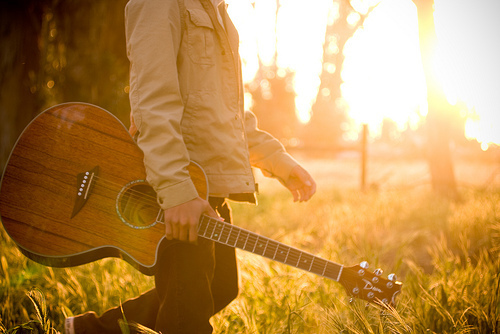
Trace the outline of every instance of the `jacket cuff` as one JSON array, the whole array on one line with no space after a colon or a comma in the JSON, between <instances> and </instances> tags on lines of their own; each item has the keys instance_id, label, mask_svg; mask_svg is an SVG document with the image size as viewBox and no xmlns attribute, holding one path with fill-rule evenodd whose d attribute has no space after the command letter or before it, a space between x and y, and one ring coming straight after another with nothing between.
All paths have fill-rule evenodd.
<instances>
[{"instance_id":1,"label":"jacket cuff","mask_svg":"<svg viewBox=\"0 0 500 334\"><path fill-rule=\"evenodd\" d=\"M280 179L285 182L287 181L290 176L292 170L295 166L299 165L298 163L292 156L285 152L279 152L270 157L272 170L268 171L274 176Z\"/></svg>"},{"instance_id":2,"label":"jacket cuff","mask_svg":"<svg viewBox=\"0 0 500 334\"><path fill-rule=\"evenodd\" d=\"M191 179L187 179L187 180L177 183L171 186L160 189L157 190L158 202L160 206L163 210L185 203L198 197L198 193Z\"/></svg>"}]
</instances>

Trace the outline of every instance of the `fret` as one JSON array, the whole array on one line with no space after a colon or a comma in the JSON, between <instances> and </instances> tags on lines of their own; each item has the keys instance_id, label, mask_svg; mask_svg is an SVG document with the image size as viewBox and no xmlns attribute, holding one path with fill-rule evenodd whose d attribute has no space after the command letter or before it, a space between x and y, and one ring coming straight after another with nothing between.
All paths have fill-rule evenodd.
<instances>
[{"instance_id":1,"label":"fret","mask_svg":"<svg viewBox=\"0 0 500 334\"><path fill-rule=\"evenodd\" d=\"M285 255L284 263L287 263L287 260L290 252L290 248L288 246L286 257Z\"/></svg>"},{"instance_id":2,"label":"fret","mask_svg":"<svg viewBox=\"0 0 500 334\"><path fill-rule=\"evenodd\" d=\"M253 248L251 252L254 253L255 253L255 250L258 244L259 238L258 234L257 236L254 247Z\"/></svg>"},{"instance_id":3,"label":"fret","mask_svg":"<svg viewBox=\"0 0 500 334\"><path fill-rule=\"evenodd\" d=\"M267 238L262 237L258 237L253 253L259 255L264 255L265 250L269 241ZM266 243L264 247L264 242ZM258 240L263 240L261 241Z\"/></svg>"},{"instance_id":4,"label":"fret","mask_svg":"<svg viewBox=\"0 0 500 334\"><path fill-rule=\"evenodd\" d=\"M236 237L233 247L236 247L237 242L238 242L241 231L241 229L238 229L238 235Z\"/></svg>"},{"instance_id":5,"label":"fret","mask_svg":"<svg viewBox=\"0 0 500 334\"><path fill-rule=\"evenodd\" d=\"M326 269L327 261L321 258L313 256L309 269L310 272L319 275L324 276L324 272Z\"/></svg>"},{"instance_id":6,"label":"fret","mask_svg":"<svg viewBox=\"0 0 500 334\"><path fill-rule=\"evenodd\" d=\"M245 249L245 247L248 241L250 233L247 232L247 236L244 244L242 248L243 249Z\"/></svg>"},{"instance_id":7,"label":"fret","mask_svg":"<svg viewBox=\"0 0 500 334\"><path fill-rule=\"evenodd\" d=\"M207 222L207 227L205 228L205 232L203 234L204 237L209 238L207 237L211 230L208 229L211 228L210 219L208 216L203 216L203 220L206 220Z\"/></svg>"},{"instance_id":8,"label":"fret","mask_svg":"<svg viewBox=\"0 0 500 334\"><path fill-rule=\"evenodd\" d=\"M217 242L248 251L304 270L322 276L338 281L341 275L343 267L333 262L328 261L310 254L288 246L281 243L218 220L205 215L202 216L198 228L198 232L199 236L207 238Z\"/></svg>"},{"instance_id":9,"label":"fret","mask_svg":"<svg viewBox=\"0 0 500 334\"><path fill-rule=\"evenodd\" d=\"M269 239L266 238L266 246L265 246L261 255L263 255L263 257L265 253L269 244Z\"/></svg>"},{"instance_id":10,"label":"fret","mask_svg":"<svg viewBox=\"0 0 500 334\"><path fill-rule=\"evenodd\" d=\"M327 267L328 263L326 260L325 263L323 271L321 275L324 276L325 276L325 274Z\"/></svg>"},{"instance_id":11,"label":"fret","mask_svg":"<svg viewBox=\"0 0 500 334\"><path fill-rule=\"evenodd\" d=\"M327 261L318 257L314 257L314 261L311 266L310 271L310 272L314 273L318 275L323 275L326 265Z\"/></svg>"},{"instance_id":12,"label":"fret","mask_svg":"<svg viewBox=\"0 0 500 334\"><path fill-rule=\"evenodd\" d=\"M272 259L276 259L276 255L279 247L279 243L277 243L277 246L273 256Z\"/></svg>"},{"instance_id":13,"label":"fret","mask_svg":"<svg viewBox=\"0 0 500 334\"><path fill-rule=\"evenodd\" d=\"M336 279L337 283L338 282L340 281L340 277L341 277L344 266L342 264L339 269L338 275Z\"/></svg>"},{"instance_id":14,"label":"fret","mask_svg":"<svg viewBox=\"0 0 500 334\"><path fill-rule=\"evenodd\" d=\"M238 230L232 224L231 227L228 233L228 237L226 241L226 244L230 246L235 247L236 241L237 241L237 237L238 235L232 232L236 232Z\"/></svg>"},{"instance_id":15,"label":"fret","mask_svg":"<svg viewBox=\"0 0 500 334\"><path fill-rule=\"evenodd\" d=\"M209 239L213 240L213 237L215 233L217 225L218 224L214 223L214 227L210 236Z\"/></svg>"},{"instance_id":16,"label":"fret","mask_svg":"<svg viewBox=\"0 0 500 334\"><path fill-rule=\"evenodd\" d=\"M276 242L270 239L269 238L265 249L262 255L270 259L274 259L278 246L278 242Z\"/></svg>"},{"instance_id":17,"label":"fret","mask_svg":"<svg viewBox=\"0 0 500 334\"><path fill-rule=\"evenodd\" d=\"M249 233L249 235L247 239L245 247L243 249L248 251L252 251L249 249L254 249L251 247L255 247L256 241L257 240L252 237L256 236L255 234L251 233ZM248 245L248 249L247 247Z\"/></svg>"},{"instance_id":18,"label":"fret","mask_svg":"<svg viewBox=\"0 0 500 334\"><path fill-rule=\"evenodd\" d=\"M218 225L222 227L220 233L219 231L219 235L217 241L220 241L220 239L222 235L224 230L225 224L221 223L217 223Z\"/></svg>"},{"instance_id":19,"label":"fret","mask_svg":"<svg viewBox=\"0 0 500 334\"><path fill-rule=\"evenodd\" d=\"M314 261L316 257L313 256L311 261L310 262L310 266L308 270L310 273L312 268L312 267L314 263Z\"/></svg>"},{"instance_id":20,"label":"fret","mask_svg":"<svg viewBox=\"0 0 500 334\"><path fill-rule=\"evenodd\" d=\"M298 267L299 266L302 255L302 252L300 252L299 257L295 266Z\"/></svg>"},{"instance_id":21,"label":"fret","mask_svg":"<svg viewBox=\"0 0 500 334\"><path fill-rule=\"evenodd\" d=\"M341 267L331 262L327 262L326 270L325 271L324 276L330 278L334 280L338 280L339 278L340 271Z\"/></svg>"},{"instance_id":22,"label":"fret","mask_svg":"<svg viewBox=\"0 0 500 334\"><path fill-rule=\"evenodd\" d=\"M225 244L227 245L231 234L233 230L233 225L229 225L230 228L227 233L227 237L224 243Z\"/></svg>"},{"instance_id":23,"label":"fret","mask_svg":"<svg viewBox=\"0 0 500 334\"><path fill-rule=\"evenodd\" d=\"M236 247L237 247L241 249L245 249L244 248L247 242L249 236L249 232L246 231L242 229L240 231L240 235L238 239L238 241Z\"/></svg>"},{"instance_id":24,"label":"fret","mask_svg":"<svg viewBox=\"0 0 500 334\"><path fill-rule=\"evenodd\" d=\"M297 265L297 269L298 268L309 271L312 266L314 260L314 256L310 254L303 252L302 253L300 259L300 260Z\"/></svg>"},{"instance_id":25,"label":"fret","mask_svg":"<svg viewBox=\"0 0 500 334\"><path fill-rule=\"evenodd\" d=\"M294 266L296 266L297 260L296 260L299 256L300 258L300 251L296 250L298 249L290 248L288 253L286 262L284 263Z\"/></svg>"},{"instance_id":26,"label":"fret","mask_svg":"<svg viewBox=\"0 0 500 334\"><path fill-rule=\"evenodd\" d=\"M289 248L281 244L278 244L278 248L277 246L276 252L273 258L274 259L280 262L285 263L288 253L287 251L285 255L285 251Z\"/></svg>"}]
</instances>

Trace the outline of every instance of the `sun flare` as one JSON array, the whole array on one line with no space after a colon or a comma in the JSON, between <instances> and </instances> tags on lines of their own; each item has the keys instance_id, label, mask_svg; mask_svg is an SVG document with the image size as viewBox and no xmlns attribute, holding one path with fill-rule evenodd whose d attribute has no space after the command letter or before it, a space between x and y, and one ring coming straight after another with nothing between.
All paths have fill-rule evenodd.
<instances>
[{"instance_id":1,"label":"sun flare","mask_svg":"<svg viewBox=\"0 0 500 334\"><path fill-rule=\"evenodd\" d=\"M411 0L380 0L363 24L344 47L345 60L342 69L342 95L346 102L351 123L346 138L356 139L361 124L369 124L371 136L379 136L384 119L391 119L400 131L419 126L427 114L426 89L420 55L416 7ZM500 89L500 30L500 22L494 15L500 11L500 3L483 0L473 2L462 0L435 0L435 19L438 41L435 71L442 84L449 102L464 105L466 110L462 110L466 118L465 136L482 143L483 150L492 144L500 145L500 101L495 97ZM266 0L228 0L228 11L240 33L240 51L242 56L244 81L249 82L253 80L258 69L259 59L263 65L276 64L278 68L293 71L296 112L298 119L305 124L310 120L312 106L318 93L326 26L336 18L336 2L331 0L316 0L305 6L301 0L276 1ZM351 5L363 14L367 8L376 4L375 0L353 0ZM359 15L350 19L359 19Z\"/></svg>"}]
</instances>

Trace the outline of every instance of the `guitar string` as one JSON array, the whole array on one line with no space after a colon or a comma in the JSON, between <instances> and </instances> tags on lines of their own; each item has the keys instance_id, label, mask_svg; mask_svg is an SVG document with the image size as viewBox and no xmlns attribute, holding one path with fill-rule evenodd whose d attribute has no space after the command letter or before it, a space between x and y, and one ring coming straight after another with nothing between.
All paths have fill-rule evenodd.
<instances>
[{"instance_id":1,"label":"guitar string","mask_svg":"<svg viewBox=\"0 0 500 334\"><path fill-rule=\"evenodd\" d=\"M136 196L131 196L133 204L143 203L145 202L150 205L158 205L158 209L160 209L156 197L153 196L140 191L134 190L132 186L127 190L131 193ZM259 239L263 239L263 241L267 241L268 238L259 235L252 232L244 232L248 234L247 240L251 245L255 245ZM99 184L104 185L105 182L108 185L115 186L122 189L126 187L121 187L118 183L102 178L98 176L95 176L94 179L99 180ZM299 256L295 253L290 253L291 258L296 258ZM299 250L291 249L292 252L302 252ZM108 187L103 187L109 190L113 190L112 188ZM98 182L93 186L98 186ZM149 186L146 182L143 184Z\"/></svg>"},{"instance_id":2,"label":"guitar string","mask_svg":"<svg viewBox=\"0 0 500 334\"><path fill-rule=\"evenodd\" d=\"M274 254L271 258L277 260L278 251L280 251L280 259L283 258L280 262L294 266L299 268L301 256L305 256L309 264L313 261L324 261L323 265L325 274L329 271L327 267L331 262L311 254L289 246L266 237L253 233L253 232L241 230L245 239L244 245L238 245L242 242L241 238L237 238L234 240L235 246L243 250L255 252L257 246L257 242L260 238L263 243L267 242L268 246L270 241L275 244L270 247L276 247ZM129 200L131 205L145 203L156 207L155 209L161 210L156 197L134 189L132 184L127 190L131 195ZM94 188L99 186L109 190L115 190L113 187L120 189L117 193L126 187L117 183L98 176L93 176L96 181ZM165 222L156 220L157 214L154 221L163 224ZM151 186L147 183L139 183L142 185ZM261 255L266 256L266 249ZM220 221L214 219L215 223ZM231 236L229 234L227 241ZM211 219L214 218L206 216ZM215 231L215 226L213 228Z\"/></svg>"},{"instance_id":3,"label":"guitar string","mask_svg":"<svg viewBox=\"0 0 500 334\"><path fill-rule=\"evenodd\" d=\"M230 230L225 242L219 240L215 240L217 236L213 236L213 240L254 253L285 264L290 265L303 270L332 279L337 280L341 265L335 263L314 255L289 246L280 242L259 235L249 231L241 230L244 233L236 236L231 235L234 231ZM216 223L207 222L206 224L203 220L204 233L199 235L206 237L215 233L222 235L224 234L224 229L217 231ZM267 249L261 253L256 252L254 243L259 239L263 239L268 241L268 246L271 245L271 253L269 254ZM277 256L277 251L281 248L290 251L287 257ZM303 256L308 262L301 266L299 260ZM254 247L246 247L247 244ZM212 219L210 216L206 218Z\"/></svg>"},{"instance_id":4,"label":"guitar string","mask_svg":"<svg viewBox=\"0 0 500 334\"><path fill-rule=\"evenodd\" d=\"M263 243L266 242L266 247L260 255L295 267L301 269L338 281L340 280L340 276L343 266L316 256L254 233L249 231L243 231L243 237L246 236L244 245L240 246L240 241L238 237L234 241L235 247L258 254L255 250L260 238ZM130 194L129 200L132 204L148 204L155 207L156 210L161 210L156 197L134 189L132 184L126 191ZM98 176L94 176L96 182L93 186L100 186L111 191L113 186L120 190L117 193L122 191L126 187ZM267 255L267 248L271 240L271 249L275 247L273 256ZM208 238L224 244L231 245L228 241L231 237L231 233L226 238L227 242L221 242L220 235L217 241L213 238ZM306 261L304 263L305 267L301 267L301 260L303 256ZM157 223L165 224L157 219L159 212L154 219ZM278 252L279 250L281 255L277 257ZM148 183L142 183L145 185L150 186ZM217 234L224 232L223 229ZM281 256L286 253L285 257ZM215 226L212 228L215 230Z\"/></svg>"},{"instance_id":5,"label":"guitar string","mask_svg":"<svg viewBox=\"0 0 500 334\"><path fill-rule=\"evenodd\" d=\"M94 176L94 180L100 180L94 184L93 187L97 187L101 185L107 184L103 188L114 192L118 195L122 190L126 188L126 185L124 186L117 183L98 176ZM132 184L126 191L136 196L134 197L130 196L135 200L137 196L143 198L149 202L155 204L159 206L158 202L156 197L134 189ZM148 183L144 182L145 183L139 183L136 185L144 185L148 186L152 188ZM115 186L118 190L114 189Z\"/></svg>"},{"instance_id":6,"label":"guitar string","mask_svg":"<svg viewBox=\"0 0 500 334\"><path fill-rule=\"evenodd\" d=\"M281 254L286 254L285 262L291 264L298 263L301 256L304 255L314 257L314 255L310 254L306 254L300 250L278 243L276 246L276 251L274 256L275 258L279 249ZM151 205L158 206L160 210L156 197L144 193L133 189L131 186L127 191L133 194L131 197L131 204L137 204L147 202ZM259 239L263 242L269 243L270 239L259 235L254 233L245 231L246 237L245 243L242 247L243 250L255 250ZM115 186L122 189L125 187L120 187L120 185L116 183L100 177L96 175L95 179L100 181L100 185L105 183L108 185ZM285 249L280 251L280 246ZM147 182L143 184L148 185ZM97 187L97 181L95 185ZM162 221L159 222L163 223Z\"/></svg>"},{"instance_id":7,"label":"guitar string","mask_svg":"<svg viewBox=\"0 0 500 334\"><path fill-rule=\"evenodd\" d=\"M286 245L282 243L249 231L244 231L243 240L234 240L233 244L237 247L272 259L277 260L278 250L282 249L279 254L284 254L279 257L284 263L301 268L300 264L306 265L308 271L313 272L320 273L324 272L329 261L326 260L314 255ZM207 230L213 234L216 230L216 222L213 227L208 226ZM271 242L273 256L268 255L267 248ZM264 247L264 243L266 245L262 252L257 252L257 246ZM223 236L223 228L219 231L217 231L217 235ZM226 240L229 240L231 236L229 231ZM317 271L312 271L314 267ZM231 244L228 242L224 242L222 243ZM305 262L300 261L304 258ZM210 226L210 222L206 224ZM207 233L204 233L205 237Z\"/></svg>"}]
</instances>

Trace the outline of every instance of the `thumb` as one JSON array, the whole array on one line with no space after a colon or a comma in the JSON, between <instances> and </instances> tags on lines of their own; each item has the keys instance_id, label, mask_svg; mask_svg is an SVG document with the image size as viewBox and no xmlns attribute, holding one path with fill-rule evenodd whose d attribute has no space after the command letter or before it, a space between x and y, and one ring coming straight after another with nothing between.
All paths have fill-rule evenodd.
<instances>
[{"instance_id":1,"label":"thumb","mask_svg":"<svg viewBox=\"0 0 500 334\"><path fill-rule=\"evenodd\" d=\"M223 220L210 205L207 200L206 204L204 214L213 218L220 219L218 220L222 219Z\"/></svg>"}]
</instances>

